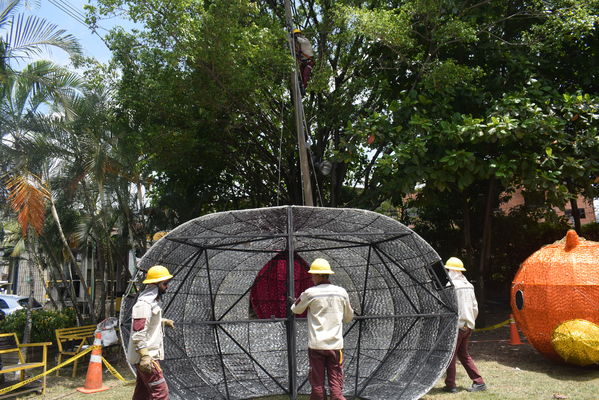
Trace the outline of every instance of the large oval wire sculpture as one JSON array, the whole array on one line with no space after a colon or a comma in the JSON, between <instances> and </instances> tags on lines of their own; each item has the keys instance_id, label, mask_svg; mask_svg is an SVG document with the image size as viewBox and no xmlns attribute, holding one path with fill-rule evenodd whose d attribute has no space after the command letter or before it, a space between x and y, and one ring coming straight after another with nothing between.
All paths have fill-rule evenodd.
<instances>
[{"instance_id":1,"label":"large oval wire sculpture","mask_svg":"<svg viewBox=\"0 0 599 400\"><path fill-rule=\"evenodd\" d=\"M224 212L203 216L183 224L158 241L141 260L138 274L129 288L121 309L120 331L125 348L129 337L131 308L141 287L140 282L148 268L157 264L165 265L174 276L162 301L164 316L175 321L176 329L165 329L165 359L162 365L173 399L244 399L281 394L296 398L297 393L309 393L306 319L289 313L289 300L299 295L297 288L308 286L291 278L305 279L304 271L297 272L294 268L305 268L314 259L320 257L329 260L335 272L331 282L346 288L356 315L355 319L344 327L344 353L345 393L348 398L377 399L416 399L427 393L443 373L453 353L457 332L457 312L455 295L439 256L422 238L396 220L366 210L286 206L280 207ZM277 280L267 284L263 279Z\"/></svg>"}]
</instances>

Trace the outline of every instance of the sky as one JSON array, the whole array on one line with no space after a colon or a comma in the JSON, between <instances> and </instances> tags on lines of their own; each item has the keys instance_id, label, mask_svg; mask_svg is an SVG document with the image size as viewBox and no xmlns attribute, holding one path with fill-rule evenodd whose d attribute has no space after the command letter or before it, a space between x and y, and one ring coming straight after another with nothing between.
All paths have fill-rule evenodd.
<instances>
[{"instance_id":1,"label":"sky","mask_svg":"<svg viewBox=\"0 0 599 400\"><path fill-rule=\"evenodd\" d=\"M29 8L21 8L21 12L27 15L36 15L45 19L49 22L57 25L59 29L64 29L78 39L82 47L85 56L92 57L101 62L105 63L109 61L111 57L110 51L102 41L99 36L93 33L84 23L85 14L84 5L89 3L94 4L95 0L40 0L38 8L35 1L30 1L31 4ZM100 36L105 36L112 27L121 26L128 30L134 27L133 23L122 18L114 17L110 19L99 21L97 32ZM69 63L69 59L67 54L60 50L55 49L43 57L51 60L58 64L67 66Z\"/></svg>"}]
</instances>

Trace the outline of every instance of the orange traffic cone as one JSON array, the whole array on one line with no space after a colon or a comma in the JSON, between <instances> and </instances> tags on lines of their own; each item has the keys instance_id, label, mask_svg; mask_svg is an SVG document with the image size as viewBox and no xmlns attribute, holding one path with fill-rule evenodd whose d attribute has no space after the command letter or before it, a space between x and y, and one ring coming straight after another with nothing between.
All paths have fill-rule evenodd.
<instances>
[{"instance_id":1,"label":"orange traffic cone","mask_svg":"<svg viewBox=\"0 0 599 400\"><path fill-rule=\"evenodd\" d=\"M107 390L110 388L103 385L102 376L102 362L101 339L101 333L97 332L95 335L95 339L93 344L95 348L92 350L84 387L77 388L78 391L84 393L89 394Z\"/></svg>"},{"instance_id":2,"label":"orange traffic cone","mask_svg":"<svg viewBox=\"0 0 599 400\"><path fill-rule=\"evenodd\" d=\"M510 345L519 345L523 344L520 339L517 326L512 313L511 315L510 313Z\"/></svg>"}]
</instances>

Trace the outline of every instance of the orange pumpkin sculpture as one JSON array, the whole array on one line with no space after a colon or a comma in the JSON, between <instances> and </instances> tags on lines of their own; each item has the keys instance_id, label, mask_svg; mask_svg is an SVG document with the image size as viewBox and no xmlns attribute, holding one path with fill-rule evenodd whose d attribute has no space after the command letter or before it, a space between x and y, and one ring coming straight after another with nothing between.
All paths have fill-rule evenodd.
<instances>
[{"instance_id":1,"label":"orange pumpkin sculpture","mask_svg":"<svg viewBox=\"0 0 599 400\"><path fill-rule=\"evenodd\" d=\"M583 366L599 363L599 243L579 238L574 230L570 230L564 239L544 247L531 255L521 266L512 282L511 297L511 304L514 316L518 325L531 344L541 353L549 358Z\"/></svg>"}]
</instances>

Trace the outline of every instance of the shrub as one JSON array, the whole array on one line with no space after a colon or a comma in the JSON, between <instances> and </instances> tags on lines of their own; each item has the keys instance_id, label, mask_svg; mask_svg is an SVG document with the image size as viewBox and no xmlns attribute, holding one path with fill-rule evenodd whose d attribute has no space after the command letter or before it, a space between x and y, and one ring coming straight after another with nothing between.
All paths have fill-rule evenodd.
<instances>
[{"instance_id":1,"label":"shrub","mask_svg":"<svg viewBox=\"0 0 599 400\"><path fill-rule=\"evenodd\" d=\"M55 338L55 329L71 327L76 325L75 311L71 309L67 309L63 311L37 310L32 310L32 317L31 342L54 342ZM22 309L6 316L4 320L0 322L0 332L5 333L16 333L20 340L22 340L26 322L26 310Z\"/></svg>"}]
</instances>

